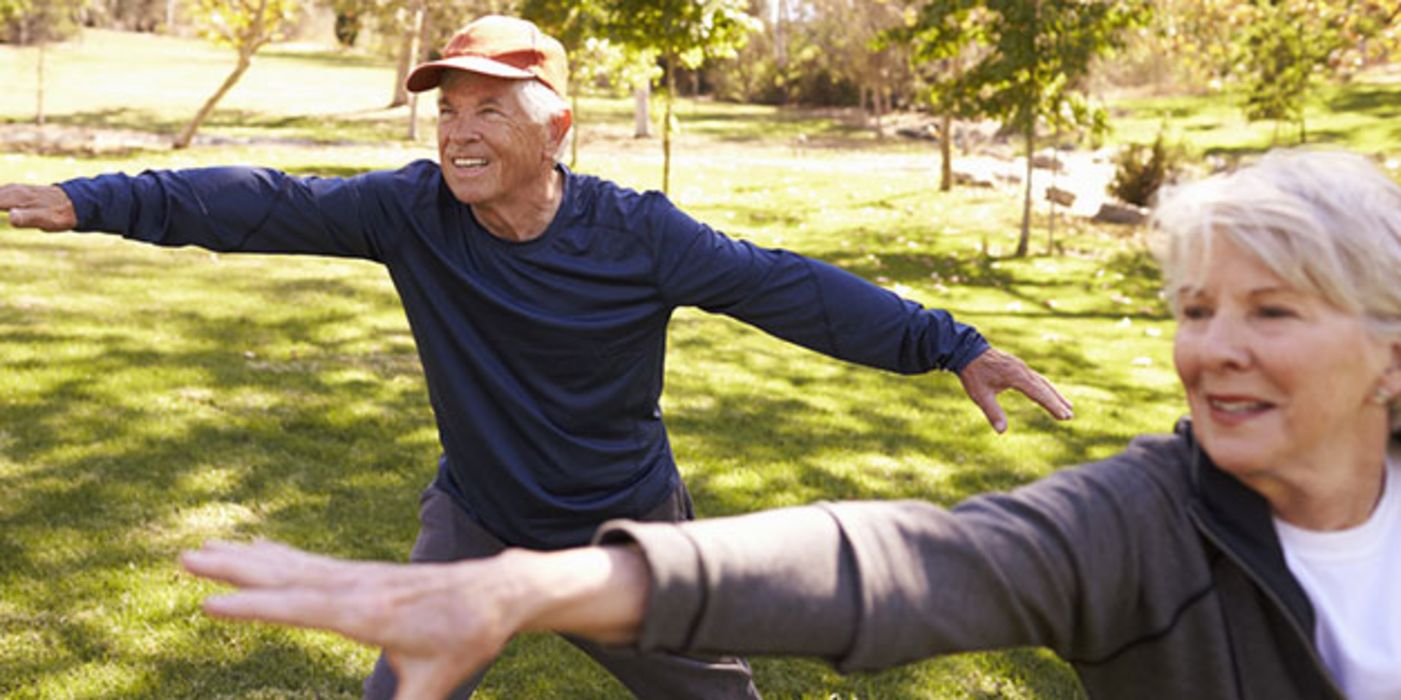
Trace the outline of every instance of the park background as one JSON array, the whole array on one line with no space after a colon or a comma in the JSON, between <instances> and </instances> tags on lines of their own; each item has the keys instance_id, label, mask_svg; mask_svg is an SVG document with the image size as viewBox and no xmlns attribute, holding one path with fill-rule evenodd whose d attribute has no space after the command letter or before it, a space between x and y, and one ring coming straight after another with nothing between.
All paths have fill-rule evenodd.
<instances>
[{"instance_id":1,"label":"park background","mask_svg":"<svg viewBox=\"0 0 1401 700\"><path fill-rule=\"evenodd\" d=\"M480 12L526 12L566 41L574 55L578 139L565 160L636 189L663 188L685 209L731 235L826 260L926 305L946 308L1049 376L1076 405L1077 419L1055 424L1023 398L1003 395L1012 429L997 437L949 374L907 378L840 363L785 344L725 318L683 309L672 322L664 407L675 453L703 518L835 498L919 498L947 505L984 490L1012 488L1058 468L1115 454L1137 433L1168 431L1184 409L1171 365L1171 329L1140 208L1161 182L1224 169L1277 145L1328 144L1371 154L1395 175L1401 167L1401 10L1386 2L1174 0L1169 2L758 0L421 3L414 0L0 0L0 182L46 183L108 171L229 164L269 165L300 174L344 176L433 156L433 99L414 105L397 87L407 64L430 55L456 27ZM367 262L157 250L98 235L16 232L0 221L0 690L4 698L354 698L376 652L325 634L221 623L200 615L198 601L219 588L181 574L174 556L206 539L267 537L338 556L402 561L416 531L417 494L434 475L438 445L413 343L386 274ZM1041 649L944 657L879 673L838 676L818 661L755 659L758 686L772 698L1080 698L1069 669ZM510 645L480 691L482 698L617 698L626 692L572 648L551 636L527 636Z\"/></svg>"}]
</instances>

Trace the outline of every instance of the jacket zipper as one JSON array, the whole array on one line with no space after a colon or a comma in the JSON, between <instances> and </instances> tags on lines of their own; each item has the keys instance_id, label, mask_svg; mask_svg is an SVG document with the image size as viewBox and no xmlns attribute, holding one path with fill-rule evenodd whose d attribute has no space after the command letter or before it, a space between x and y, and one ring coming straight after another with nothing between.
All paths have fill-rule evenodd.
<instances>
[{"instance_id":1,"label":"jacket zipper","mask_svg":"<svg viewBox=\"0 0 1401 700\"><path fill-rule=\"evenodd\" d=\"M1208 528L1197 513L1189 509L1189 515L1199 531L1238 566L1265 594L1268 599L1282 614L1289 626L1304 644L1315 669L1324 680L1335 698L1339 700L1347 699L1317 653L1312 636L1304 631L1299 623L1275 592L1258 573L1251 568Z\"/></svg>"}]
</instances>

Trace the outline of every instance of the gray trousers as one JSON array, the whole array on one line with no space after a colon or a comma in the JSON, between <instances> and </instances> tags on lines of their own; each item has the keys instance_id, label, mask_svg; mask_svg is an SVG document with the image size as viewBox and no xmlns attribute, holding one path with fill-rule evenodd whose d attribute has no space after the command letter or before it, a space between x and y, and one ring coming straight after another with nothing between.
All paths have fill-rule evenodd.
<instances>
[{"instance_id":1,"label":"gray trousers","mask_svg":"<svg viewBox=\"0 0 1401 700\"><path fill-rule=\"evenodd\" d=\"M744 699L758 700L749 665L739 657L700 658L666 653L641 654L624 649L608 648L576 637L562 636L598 662L638 698L671 700ZM421 529L409 559L414 562L440 562L489 557L508 547L465 513L446 492L434 485L422 493L420 512ZM683 484L657 508L638 519L645 521L677 521L693 519L691 499ZM382 653L372 673L364 682L364 697L368 700L392 700L397 684L393 671ZM484 668L460 686L448 697L452 700L464 700L472 695L488 670Z\"/></svg>"}]
</instances>

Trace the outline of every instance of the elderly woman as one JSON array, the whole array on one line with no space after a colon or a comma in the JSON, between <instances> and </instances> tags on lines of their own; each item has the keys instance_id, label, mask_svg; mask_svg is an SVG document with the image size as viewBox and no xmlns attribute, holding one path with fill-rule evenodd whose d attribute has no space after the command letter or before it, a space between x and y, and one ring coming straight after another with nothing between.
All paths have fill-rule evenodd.
<instances>
[{"instance_id":1,"label":"elderly woman","mask_svg":"<svg viewBox=\"0 0 1401 700\"><path fill-rule=\"evenodd\" d=\"M245 589L205 603L211 614L327 628L388 649L406 684L403 697L439 697L523 629L554 629L647 650L818 655L846 670L884 667L941 653L1027 645L1048 646L1074 666L1090 696L1110 698L1401 698L1401 461L1388 451L1401 373L1401 189L1365 159L1341 153L1285 152L1267 155L1257 164L1169 192L1157 213L1167 290L1178 324L1173 355L1192 414L1170 435L1139 438L1114 459L1065 470L1011 493L979 495L950 510L915 502L825 504L680 525L612 522L598 534L599 546L549 554L510 551L490 561L416 567L340 562L272 544L211 544L184 557L189 570Z\"/></svg>"}]
</instances>

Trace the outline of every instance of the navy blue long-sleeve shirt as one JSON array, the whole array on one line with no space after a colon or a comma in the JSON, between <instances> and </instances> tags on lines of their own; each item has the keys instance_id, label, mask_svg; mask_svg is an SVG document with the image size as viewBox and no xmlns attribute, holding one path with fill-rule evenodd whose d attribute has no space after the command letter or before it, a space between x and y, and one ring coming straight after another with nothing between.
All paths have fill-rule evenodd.
<instances>
[{"instance_id":1,"label":"navy blue long-sleeve shirt","mask_svg":"<svg viewBox=\"0 0 1401 700\"><path fill-rule=\"evenodd\" d=\"M544 234L527 242L512 242L490 235L449 191L435 162L419 160L397 171L373 172L347 179L293 177L273 170L235 167L104 175L60 183L73 202L81 231L104 231L163 246L194 245L217 251L314 254L369 259L385 265L397 290L417 344L444 452L438 479L478 521L509 544L543 549L585 544L596 526L609 518L637 516L657 505L680 481L659 410L668 320L677 306L691 305L746 321L776 336L841 359L904 373L960 369L988 347L977 331L822 262L728 238L687 216L659 193L640 193L566 170L563 204Z\"/></svg>"}]
</instances>

